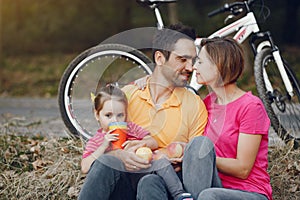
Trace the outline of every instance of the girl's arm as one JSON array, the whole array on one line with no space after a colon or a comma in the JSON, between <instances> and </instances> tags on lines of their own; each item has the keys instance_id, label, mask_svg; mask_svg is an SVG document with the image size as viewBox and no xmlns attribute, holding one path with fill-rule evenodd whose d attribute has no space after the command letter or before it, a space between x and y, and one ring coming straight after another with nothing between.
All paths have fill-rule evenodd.
<instances>
[{"instance_id":1,"label":"girl's arm","mask_svg":"<svg viewBox=\"0 0 300 200\"><path fill-rule=\"evenodd\" d=\"M104 140L103 142L92 154L87 157L82 159L81 164L81 169L82 173L88 173L89 170L92 164L98 157L102 155L109 146L110 142L112 141L116 141L118 139L118 135L116 134L107 134L104 136Z\"/></svg>"},{"instance_id":2,"label":"girl's arm","mask_svg":"<svg viewBox=\"0 0 300 200\"><path fill-rule=\"evenodd\" d=\"M260 145L261 140L263 135L259 135L249 134L240 133L238 141L237 151L237 155L235 159L233 158L225 158L217 157L216 160L217 167L219 171L225 174L233 176L242 179L246 179L250 173L254 164Z\"/></svg>"},{"instance_id":3,"label":"girl's arm","mask_svg":"<svg viewBox=\"0 0 300 200\"><path fill-rule=\"evenodd\" d=\"M152 150L154 150L158 148L158 144L156 140L152 137L149 135L145 136L142 140L129 140L123 143L122 146L123 146L125 150L136 146L140 147L143 146L149 147Z\"/></svg>"}]
</instances>

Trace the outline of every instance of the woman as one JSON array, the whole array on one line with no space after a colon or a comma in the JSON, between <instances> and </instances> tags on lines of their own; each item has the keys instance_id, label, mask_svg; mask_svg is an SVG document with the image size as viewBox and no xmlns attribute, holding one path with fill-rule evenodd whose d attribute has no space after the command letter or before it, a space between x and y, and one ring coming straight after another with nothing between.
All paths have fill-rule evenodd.
<instances>
[{"instance_id":1,"label":"woman","mask_svg":"<svg viewBox=\"0 0 300 200\"><path fill-rule=\"evenodd\" d=\"M213 143L213 147L209 148L200 148L201 154L204 154L203 150L215 152L216 158L213 167L217 167L218 175L213 180L221 179L222 185L209 186L196 192L197 198L202 200L209 199L272 199L272 189L270 183L270 178L267 172L268 162L268 131L270 122L263 105L260 99L249 92L242 91L236 84L237 79L239 78L243 70L244 64L244 57L242 48L235 40L227 38L216 38L212 39L202 39L200 52L193 69L196 70L197 82L208 86L212 91L204 100L208 113L209 122L206 127L204 134L211 142L207 141L204 137L199 137L189 144L188 148L199 148L200 143L208 147ZM200 163L199 164L199 170L202 170ZM197 142L197 146L192 144ZM202 157L199 156L199 162ZM213 162L215 158L212 155Z\"/></svg>"}]
</instances>

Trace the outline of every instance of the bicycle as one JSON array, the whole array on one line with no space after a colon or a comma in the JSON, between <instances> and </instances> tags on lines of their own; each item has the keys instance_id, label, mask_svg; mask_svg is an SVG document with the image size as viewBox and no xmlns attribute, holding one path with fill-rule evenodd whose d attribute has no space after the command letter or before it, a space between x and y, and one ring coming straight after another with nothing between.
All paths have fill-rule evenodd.
<instances>
[{"instance_id":1,"label":"bicycle","mask_svg":"<svg viewBox=\"0 0 300 200\"><path fill-rule=\"evenodd\" d=\"M261 32L258 25L255 15L251 8L256 0L250 0L242 2L237 2L226 4L222 7L208 14L210 17L224 12L229 13L227 19L244 14L240 19L234 21L218 30L209 36L209 38L218 36L223 37L233 34L233 38L242 43L248 38L254 57L254 76L257 89L258 95L262 100L269 116L272 126L280 138L286 142L294 140L294 148L299 147L299 142L300 122L300 88L299 83L291 68L288 65L286 61L282 59L278 48L275 44L271 36L270 32ZM120 86L127 84L138 78L152 73L153 67L151 60L142 52L127 45L119 44L101 44L85 51L75 58L68 66L62 77L59 88L59 106L62 118L65 124L72 134L88 139L97 131L91 129L98 126L86 119L93 119L92 111L87 115L87 110L91 109L92 103L89 99L89 93L92 88L95 90L102 85L109 83L113 83ZM149 7L154 10L157 22L157 30L164 27L162 18L159 10L159 6L164 3L176 2L176 0L138 0L138 2ZM194 73L188 87L193 91L198 91L201 86L196 83ZM196 47L200 44L201 38L195 40ZM120 75L114 75L117 70ZM114 74L110 75L111 70ZM118 66L125 66L121 68Z\"/></svg>"}]
</instances>

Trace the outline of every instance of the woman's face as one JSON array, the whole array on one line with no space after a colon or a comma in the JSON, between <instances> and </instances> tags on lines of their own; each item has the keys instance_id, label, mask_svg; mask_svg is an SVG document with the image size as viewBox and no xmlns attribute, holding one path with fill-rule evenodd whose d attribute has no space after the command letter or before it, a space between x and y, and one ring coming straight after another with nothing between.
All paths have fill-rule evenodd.
<instances>
[{"instance_id":1,"label":"woman's face","mask_svg":"<svg viewBox=\"0 0 300 200\"><path fill-rule=\"evenodd\" d=\"M207 53L205 46L201 49L197 61L195 62L194 69L196 72L197 82L200 84L213 86L216 81L217 81L219 72L218 71L217 66L211 61L210 57Z\"/></svg>"}]
</instances>

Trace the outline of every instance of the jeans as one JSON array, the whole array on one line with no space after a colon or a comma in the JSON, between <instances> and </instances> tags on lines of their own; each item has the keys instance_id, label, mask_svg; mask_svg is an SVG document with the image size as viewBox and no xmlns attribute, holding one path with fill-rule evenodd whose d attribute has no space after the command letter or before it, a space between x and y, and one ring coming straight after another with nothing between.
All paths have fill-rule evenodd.
<instances>
[{"instance_id":1,"label":"jeans","mask_svg":"<svg viewBox=\"0 0 300 200\"><path fill-rule=\"evenodd\" d=\"M216 200L220 199L225 200L239 200L250 199L265 200L268 198L261 194L251 192L236 190L222 188L222 184L216 167L216 157L213 143L208 138L201 136L194 138L186 147L185 149L182 166L183 180L184 189L192 195L194 199L203 200ZM142 177L138 183L137 198L139 200L151 200L172 199L168 193L166 185L162 178L153 174Z\"/></svg>"},{"instance_id":2,"label":"jeans","mask_svg":"<svg viewBox=\"0 0 300 200\"><path fill-rule=\"evenodd\" d=\"M167 183L167 187L172 194L173 197L184 192L182 184L179 178L175 172L172 166L168 160L164 158L153 162L151 167L147 169L139 171L135 173L127 172L126 171L123 164L120 160L115 157L108 155L102 155L93 163L87 176L84 184L80 192L79 198L80 200L85 199L89 200L92 199L99 199L103 200L114 199L124 199L128 200L135 199L136 195L136 190L137 184L140 178L146 174L155 173L159 175L164 181L164 183Z\"/></svg>"},{"instance_id":3,"label":"jeans","mask_svg":"<svg viewBox=\"0 0 300 200\"><path fill-rule=\"evenodd\" d=\"M136 174L131 174L126 172L121 161L115 157L108 155L101 155L98 159L94 161L87 175L83 186L81 189L78 200L110 200L108 199L115 200L122 199L135 200L135 191L133 186L134 180L138 179L138 177L132 176ZM109 167L114 165L116 168ZM117 190L119 192L113 192Z\"/></svg>"},{"instance_id":4,"label":"jeans","mask_svg":"<svg viewBox=\"0 0 300 200\"><path fill-rule=\"evenodd\" d=\"M208 138L204 137L196 137L186 146L183 159L182 168L182 172L184 189L188 192L195 198L198 196L201 191L207 188L216 187L222 187L221 181L218 174L215 161L216 159L214 148L212 142ZM137 199L142 200L150 199L153 200L170 199L170 195L168 193L166 185L162 178L158 177L157 175L152 174L145 176L139 181L137 195Z\"/></svg>"},{"instance_id":5,"label":"jeans","mask_svg":"<svg viewBox=\"0 0 300 200\"><path fill-rule=\"evenodd\" d=\"M209 188L204 190L203 190L198 197L198 200L245 200L243 199L252 200L268 200L268 199L265 195L257 193L244 191L238 190L229 189L225 188Z\"/></svg>"}]
</instances>

